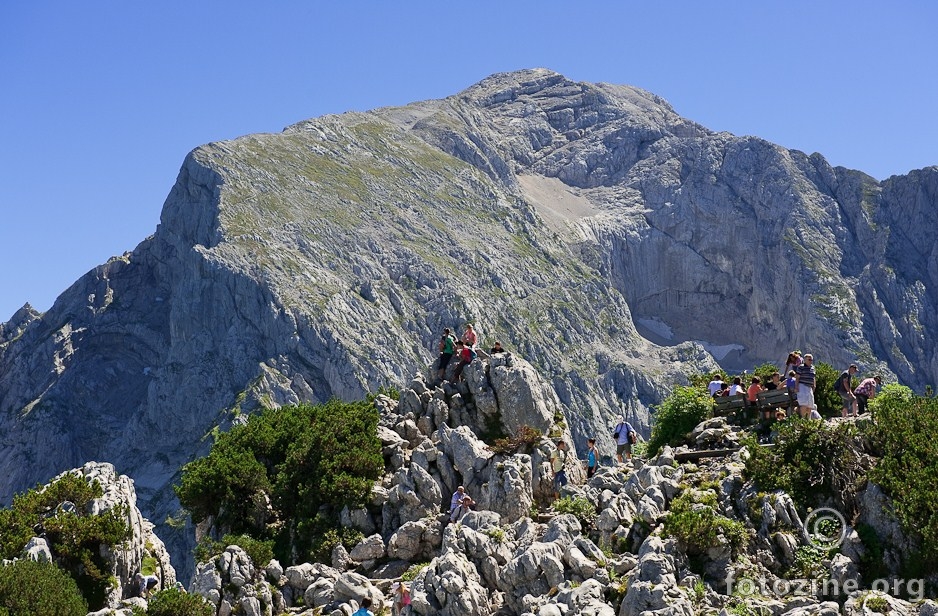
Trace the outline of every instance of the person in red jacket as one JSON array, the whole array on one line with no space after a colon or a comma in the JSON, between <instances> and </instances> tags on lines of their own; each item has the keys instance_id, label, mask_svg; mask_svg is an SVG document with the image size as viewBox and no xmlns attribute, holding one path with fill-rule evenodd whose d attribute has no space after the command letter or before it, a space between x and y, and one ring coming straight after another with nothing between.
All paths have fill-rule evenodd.
<instances>
[{"instance_id":1,"label":"person in red jacket","mask_svg":"<svg viewBox=\"0 0 938 616\"><path fill-rule=\"evenodd\" d=\"M471 362L474 356L474 352L472 348L461 341L456 342L456 354L459 360L453 375L453 381L455 382L461 379L463 368Z\"/></svg>"}]
</instances>

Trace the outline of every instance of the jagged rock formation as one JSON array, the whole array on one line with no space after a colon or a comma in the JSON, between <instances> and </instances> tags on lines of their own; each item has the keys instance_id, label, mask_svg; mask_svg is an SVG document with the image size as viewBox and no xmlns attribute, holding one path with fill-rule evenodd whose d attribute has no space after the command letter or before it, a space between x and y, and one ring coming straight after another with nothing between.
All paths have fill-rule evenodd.
<instances>
[{"instance_id":1,"label":"jagged rock formation","mask_svg":"<svg viewBox=\"0 0 938 616\"><path fill-rule=\"evenodd\" d=\"M137 506L137 500L133 481L125 475L119 475L112 464L106 463L89 462L79 468L68 471L85 479L88 483L97 482L103 490L103 496L90 502L88 514L97 515L121 507L126 511L126 521L131 531L131 536L126 542L119 545L101 545L102 554L110 565L110 573L113 583L109 588L106 599L107 607L102 612L111 613L110 609L118 608L132 595L130 591L134 575L140 572L145 559L149 559L153 567L152 574L158 578L160 588L172 587L176 582L176 573L163 543L154 532L154 525L142 515ZM45 539L37 537L32 539L24 550L24 556L37 560L54 561L56 555L51 552ZM58 480L58 476L48 483Z\"/></svg>"},{"instance_id":2,"label":"jagged rock formation","mask_svg":"<svg viewBox=\"0 0 938 616\"><path fill-rule=\"evenodd\" d=\"M813 550L814 530L800 515L791 497L783 492L763 493L743 478L745 448L725 457L676 464L675 454L699 451L694 436L687 436L690 447L664 448L655 458L626 465L602 466L588 482L576 461L567 461L573 481L562 493L589 504L590 519L549 511L550 494L538 494L543 465L536 460L554 446L548 437L529 445L529 452L494 454L480 442L473 425L457 425L460 417L472 416L476 407L472 381L431 387L417 377L396 401L378 396L385 474L375 487L373 501L362 510L344 512L342 524L362 530L364 538L349 550L335 548L330 564L306 563L285 568L278 562L253 563L241 548L230 545L222 555L200 565L188 591L202 595L217 607L217 614L350 614L366 596L377 613L392 606L394 583L407 576L415 615L611 616L770 613L785 616L867 614L886 604L890 614L932 616L938 612L938 604L930 600L908 602L860 579L861 564L869 565L868 546L849 525L833 551ZM861 490L865 513L861 521L886 542L887 581L918 599L924 598L924 582L916 589L899 580L900 562L915 551L896 525L887 497L872 483ZM448 523L449 494L459 482L478 498L479 510L466 512L455 524ZM666 521L679 514L673 504L690 495L699 525L669 532ZM719 418L699 424L692 434L723 430L736 443L741 429ZM508 472L522 479L502 497L493 487ZM539 511L505 509L503 500L540 501ZM477 376L493 372L487 360L478 359L470 366ZM538 379L519 369L516 377L536 388ZM496 390L505 416L513 408ZM547 427L569 439L569 432L556 424ZM728 525L712 527L703 520L723 519Z\"/></svg>"},{"instance_id":3,"label":"jagged rock formation","mask_svg":"<svg viewBox=\"0 0 938 616\"><path fill-rule=\"evenodd\" d=\"M888 369L914 388L938 381L938 350L925 337L938 327L938 245L935 234L938 167L879 182L863 174L754 138L715 133L677 115L664 100L633 87L576 83L548 70L498 74L448 99L305 121L274 135L254 135L197 148L186 158L154 236L82 277L42 316L26 306L0 328L0 471L7 476L0 499L90 459L114 461L134 478L145 513L158 521L178 512L170 485L181 464L206 450L212 429L225 428L243 411L295 402L357 397L382 385L403 383L433 357L441 328L473 321L486 344L497 338L532 363L556 394L579 446L622 411L644 432L649 428L648 410L686 371L711 370L716 364L696 339L727 365L779 361L795 346L837 365L859 357L863 369ZM167 534L167 543L179 557L186 552L180 535Z\"/></svg>"}]
</instances>

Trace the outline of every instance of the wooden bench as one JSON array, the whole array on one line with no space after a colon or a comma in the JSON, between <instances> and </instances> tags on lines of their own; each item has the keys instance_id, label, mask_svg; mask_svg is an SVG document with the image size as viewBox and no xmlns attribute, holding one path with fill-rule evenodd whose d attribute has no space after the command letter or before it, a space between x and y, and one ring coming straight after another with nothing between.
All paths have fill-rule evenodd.
<instances>
[{"instance_id":1,"label":"wooden bench","mask_svg":"<svg viewBox=\"0 0 938 616\"><path fill-rule=\"evenodd\" d=\"M745 394L738 394L731 396L719 396L714 398L715 406L713 415L716 417L726 417L728 421L739 423L746 418L748 405Z\"/></svg>"},{"instance_id":2,"label":"wooden bench","mask_svg":"<svg viewBox=\"0 0 938 616\"><path fill-rule=\"evenodd\" d=\"M797 399L792 396L785 387L780 389L764 391L757 394L757 404L760 412L778 409L783 409L790 413L792 407L797 405Z\"/></svg>"}]
</instances>

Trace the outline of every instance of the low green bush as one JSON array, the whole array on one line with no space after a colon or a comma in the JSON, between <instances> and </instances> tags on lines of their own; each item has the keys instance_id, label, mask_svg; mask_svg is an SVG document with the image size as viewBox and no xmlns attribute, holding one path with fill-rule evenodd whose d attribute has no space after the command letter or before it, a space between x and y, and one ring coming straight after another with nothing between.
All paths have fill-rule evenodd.
<instances>
[{"instance_id":1,"label":"low green bush","mask_svg":"<svg viewBox=\"0 0 938 616\"><path fill-rule=\"evenodd\" d=\"M837 369L830 365L823 362L815 362L816 383L815 392L815 402L818 408L818 413L824 417L841 417L843 403L839 394L834 389L834 383L840 375L842 371Z\"/></svg>"},{"instance_id":2,"label":"low green bush","mask_svg":"<svg viewBox=\"0 0 938 616\"><path fill-rule=\"evenodd\" d=\"M402 574L401 579L403 581L413 581L418 576L420 572L430 564L429 562L420 562L412 565Z\"/></svg>"},{"instance_id":3,"label":"low green bush","mask_svg":"<svg viewBox=\"0 0 938 616\"><path fill-rule=\"evenodd\" d=\"M744 547L748 538L748 532L741 522L726 517L717 512L717 497L714 492L707 490L696 490L690 489L683 492L673 500L663 526L663 532L678 539L686 548L689 553L704 553L710 548L719 546L721 536L735 554Z\"/></svg>"},{"instance_id":4,"label":"low green bush","mask_svg":"<svg viewBox=\"0 0 938 616\"><path fill-rule=\"evenodd\" d=\"M869 474L870 479L881 487L893 500L895 512L905 531L921 538L921 556L927 566L934 570L938 562L938 463L938 398L916 396L907 387L888 385L869 403L873 420L866 429L869 440L880 458Z\"/></svg>"},{"instance_id":5,"label":"low green bush","mask_svg":"<svg viewBox=\"0 0 938 616\"><path fill-rule=\"evenodd\" d=\"M541 431L528 425L523 425L519 427L514 436L505 438L496 438L490 449L496 454L509 456L519 452L526 453L530 453L534 445L541 439L542 435Z\"/></svg>"},{"instance_id":6,"label":"low green bush","mask_svg":"<svg viewBox=\"0 0 938 616\"><path fill-rule=\"evenodd\" d=\"M87 603L81 594L75 581L64 571L52 564L35 562L27 559L15 561L12 565L0 566L0 614L6 613L12 616L26 615L49 616L85 616L89 611Z\"/></svg>"},{"instance_id":7,"label":"low green bush","mask_svg":"<svg viewBox=\"0 0 938 616\"><path fill-rule=\"evenodd\" d=\"M186 593L185 591L174 588L169 588L157 592L149 599L146 611L135 607L132 613L136 616L212 616L216 613L214 607L199 595Z\"/></svg>"},{"instance_id":8,"label":"low green bush","mask_svg":"<svg viewBox=\"0 0 938 616\"><path fill-rule=\"evenodd\" d=\"M241 535L225 535L221 541L215 541L208 537L204 537L197 545L194 551L194 556L197 563L206 562L219 555L230 545L236 545L241 548L247 553L255 567L264 568L274 556L273 546L274 542L270 540L264 541L243 534Z\"/></svg>"},{"instance_id":9,"label":"low green bush","mask_svg":"<svg viewBox=\"0 0 938 616\"><path fill-rule=\"evenodd\" d=\"M374 482L384 470L381 445L377 435L378 411L372 401L342 402L334 399L324 404L312 406L306 405L269 410L250 417L246 423L218 436L208 455L184 466L175 492L196 523L210 516L214 517L217 533L247 535L263 541L273 540L274 552L282 561L307 560L314 553L320 553L326 531L338 525L338 513L344 506L361 507L368 501Z\"/></svg>"},{"instance_id":10,"label":"low green bush","mask_svg":"<svg viewBox=\"0 0 938 616\"><path fill-rule=\"evenodd\" d=\"M678 386L662 403L655 408L654 420L650 439L648 443L648 456L655 456L664 445L679 445L686 436L696 425L712 416L713 408L713 400L706 392L694 387Z\"/></svg>"},{"instance_id":11,"label":"low green bush","mask_svg":"<svg viewBox=\"0 0 938 616\"><path fill-rule=\"evenodd\" d=\"M84 598L94 611L102 607L108 588L112 582L108 563L101 550L101 546L116 546L131 538L131 529L127 521L126 507L117 507L96 515L88 513L91 501L104 495L99 482L89 482L78 473L66 473L47 486L42 486L14 496L11 508L0 510L0 558L11 559L18 557L30 538L34 536L45 536L55 564L63 569L74 578Z\"/></svg>"},{"instance_id":12,"label":"low green bush","mask_svg":"<svg viewBox=\"0 0 938 616\"><path fill-rule=\"evenodd\" d=\"M782 490L790 494L801 510L834 503L840 511L849 517L856 511L855 498L858 482L868 469L868 461L861 455L860 436L857 428L850 423L835 424L793 417L776 424L777 435L775 448L761 447L752 436L743 440L750 454L745 464L744 477L753 480L761 491Z\"/></svg>"},{"instance_id":13,"label":"low green bush","mask_svg":"<svg viewBox=\"0 0 938 616\"><path fill-rule=\"evenodd\" d=\"M572 497L566 496L555 501L552 506L555 511L561 514L573 514L579 521L585 530L591 528L597 517L596 506L586 498L576 496Z\"/></svg>"}]
</instances>

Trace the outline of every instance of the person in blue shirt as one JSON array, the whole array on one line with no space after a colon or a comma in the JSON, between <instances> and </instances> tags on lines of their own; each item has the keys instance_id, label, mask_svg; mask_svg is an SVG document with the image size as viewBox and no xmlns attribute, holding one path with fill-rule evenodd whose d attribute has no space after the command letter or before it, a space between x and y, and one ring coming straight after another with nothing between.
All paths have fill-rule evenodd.
<instances>
[{"instance_id":1,"label":"person in blue shirt","mask_svg":"<svg viewBox=\"0 0 938 616\"><path fill-rule=\"evenodd\" d=\"M368 609L371 605L371 600L366 597L361 600L360 604L360 608L354 612L352 616L374 616L374 613Z\"/></svg>"},{"instance_id":2,"label":"person in blue shirt","mask_svg":"<svg viewBox=\"0 0 938 616\"><path fill-rule=\"evenodd\" d=\"M587 462L587 479L591 478L597 469L598 464L595 445L595 438L588 438L587 441L588 445Z\"/></svg>"}]
</instances>

